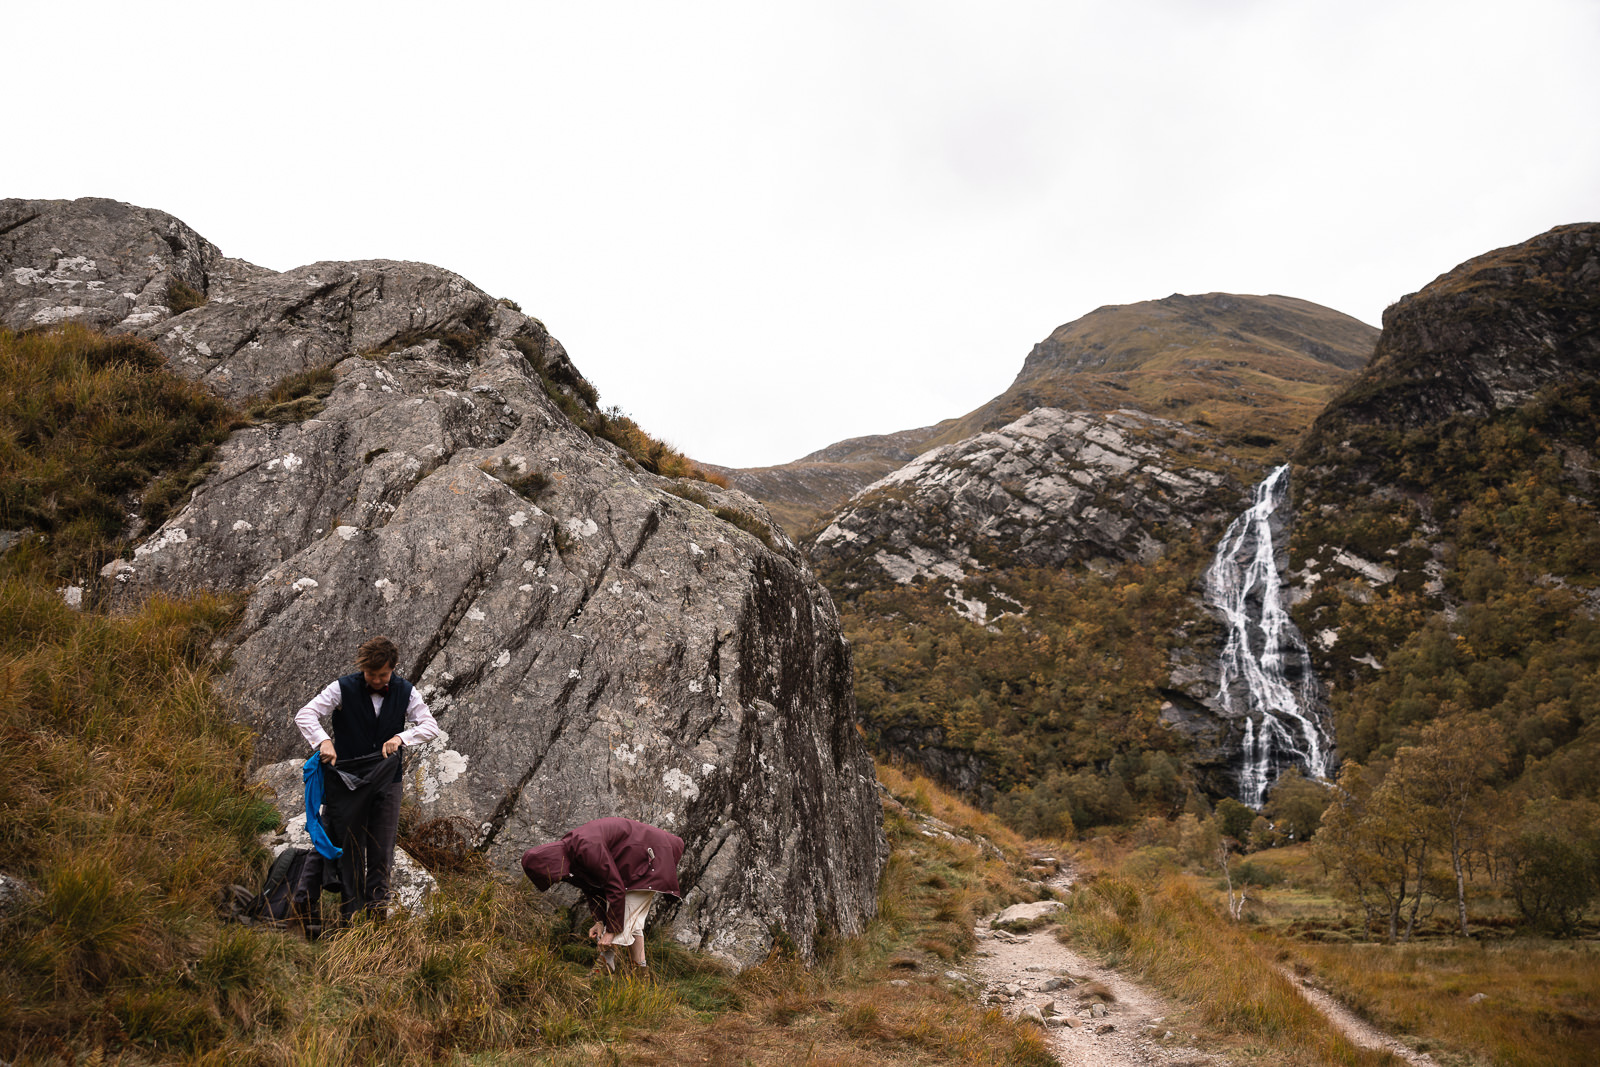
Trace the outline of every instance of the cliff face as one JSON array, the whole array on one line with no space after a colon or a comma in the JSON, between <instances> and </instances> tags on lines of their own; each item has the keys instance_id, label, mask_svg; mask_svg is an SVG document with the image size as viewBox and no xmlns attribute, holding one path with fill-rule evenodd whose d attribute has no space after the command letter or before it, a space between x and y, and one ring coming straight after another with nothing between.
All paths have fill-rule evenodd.
<instances>
[{"instance_id":1,"label":"cliff face","mask_svg":"<svg viewBox=\"0 0 1600 1067\"><path fill-rule=\"evenodd\" d=\"M1600 259L1595 248L1600 228L1591 223L1560 226L1523 244L1493 251L1467 261L1385 310L1383 335L1365 372L1319 416L1301 454L1311 460L1343 426L1421 427L1461 416L1487 417L1525 404L1544 386L1555 381L1594 380L1600 369Z\"/></svg>"},{"instance_id":2,"label":"cliff face","mask_svg":"<svg viewBox=\"0 0 1600 1067\"><path fill-rule=\"evenodd\" d=\"M1160 556L1169 538L1185 539L1196 528L1220 522L1239 509L1251 473L1216 448L1215 440L1204 432L1130 410L1104 415L1040 408L1005 427L929 451L859 493L813 541L811 556L845 596L864 588L922 580L956 584L995 567L1063 567L1074 564L1110 565ZM958 611L985 622L986 606L957 598Z\"/></svg>"},{"instance_id":3,"label":"cliff face","mask_svg":"<svg viewBox=\"0 0 1600 1067\"><path fill-rule=\"evenodd\" d=\"M245 618L229 640L227 688L258 734L258 758L267 763L304 749L287 717L347 664L364 636L387 632L402 648L401 672L419 685L446 733L414 756L409 791L428 815L461 815L480 827L481 846L498 866L513 867L522 850L589 818L618 813L672 828L687 840L675 936L743 962L761 957L776 926L809 952L819 921L848 934L873 915L884 848L871 762L856 732L850 658L832 603L792 544L777 533L771 546L673 490L690 493L726 515L769 521L754 499L697 482L692 489L646 473L616 448L575 428L550 394L580 402L586 384L545 328L442 269L401 262L320 263L279 274L239 264L219 283L217 252L169 216L105 202L1 202L5 322L38 325L70 318L143 334L164 349L174 368L236 401L293 381L308 382L221 448L214 469L181 510L104 573L120 598L197 589L249 589ZM174 317L163 299L177 276L207 301ZM79 283L51 287L52 305L37 287L47 274Z\"/></svg>"},{"instance_id":4,"label":"cliff face","mask_svg":"<svg viewBox=\"0 0 1600 1067\"><path fill-rule=\"evenodd\" d=\"M1487 551L1503 557L1524 557L1551 581L1586 580L1593 570L1580 517L1596 513L1595 399L1600 390L1600 224L1561 226L1528 241L1471 259L1390 307L1372 364L1319 417L1296 452L1297 518L1293 549L1299 616L1313 643L1319 672L1348 686L1362 684L1410 627L1393 625L1380 635L1362 622L1377 602L1407 603L1418 619L1461 602L1458 574L1469 553Z\"/></svg>"}]
</instances>

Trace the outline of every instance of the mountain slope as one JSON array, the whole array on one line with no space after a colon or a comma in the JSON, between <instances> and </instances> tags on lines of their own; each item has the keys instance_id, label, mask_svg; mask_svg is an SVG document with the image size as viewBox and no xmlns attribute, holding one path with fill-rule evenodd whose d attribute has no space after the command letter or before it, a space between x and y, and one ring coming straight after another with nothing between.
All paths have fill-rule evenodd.
<instances>
[{"instance_id":1,"label":"mountain slope","mask_svg":"<svg viewBox=\"0 0 1600 1067\"><path fill-rule=\"evenodd\" d=\"M1278 296L1251 296L1211 293L1103 307L1059 328L1032 349L1015 381L1003 394L944 428L927 442L932 445L958 440L1009 421L1040 405L1097 412L1130 406L1161 417L1212 428L1235 447L1262 448L1293 438L1369 357L1379 331L1346 315L1304 300Z\"/></svg>"},{"instance_id":2,"label":"mountain slope","mask_svg":"<svg viewBox=\"0 0 1600 1067\"><path fill-rule=\"evenodd\" d=\"M1312 636L1316 670L1333 683L1340 745L1360 761L1390 753L1431 719L1482 712L1500 722L1508 738L1509 778L1523 777L1528 790L1566 796L1600 793L1600 732L1594 710L1600 691L1600 480L1596 476L1600 420L1600 224L1568 225L1466 262L1390 308L1376 356L1358 381L1321 415L1294 456L1298 503L1292 550L1301 601L1294 612L1302 629Z\"/></svg>"},{"instance_id":3,"label":"mountain slope","mask_svg":"<svg viewBox=\"0 0 1600 1067\"><path fill-rule=\"evenodd\" d=\"M796 538L803 538L814 530L819 519L861 489L920 455L925 443L945 422L935 426L848 439L832 444L790 463L757 468L738 469L706 465L706 469L727 479L730 485L763 502L771 514Z\"/></svg>"},{"instance_id":4,"label":"mountain slope","mask_svg":"<svg viewBox=\"0 0 1600 1067\"><path fill-rule=\"evenodd\" d=\"M864 487L926 450L1000 428L1039 406L1102 414L1129 407L1167 419L1190 423L1219 437L1231 453L1256 461L1281 452L1368 357L1379 331L1350 317L1307 301L1278 296L1243 296L1214 293L1103 307L1059 328L1032 349L1015 381L1005 392L963 416L918 429L845 440L786 464L753 469L720 469L732 485L763 501L794 535L803 539L825 524L820 520Z\"/></svg>"}]
</instances>

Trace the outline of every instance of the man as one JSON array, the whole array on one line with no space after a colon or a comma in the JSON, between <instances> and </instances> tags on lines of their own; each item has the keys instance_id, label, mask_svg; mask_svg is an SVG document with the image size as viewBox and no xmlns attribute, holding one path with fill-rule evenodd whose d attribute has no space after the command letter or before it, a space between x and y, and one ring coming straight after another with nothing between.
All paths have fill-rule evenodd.
<instances>
[{"instance_id":1,"label":"man","mask_svg":"<svg viewBox=\"0 0 1600 1067\"><path fill-rule=\"evenodd\" d=\"M409 682L394 673L399 651L389 638L377 635L359 646L355 672L336 679L294 715L294 723L322 759L324 813L329 837L344 851L336 860L343 894L341 913L348 920L364 909L383 914L387 905L401 802L401 747L420 744L441 733L435 718ZM331 727L332 737L322 724L326 719Z\"/></svg>"},{"instance_id":2,"label":"man","mask_svg":"<svg viewBox=\"0 0 1600 1067\"><path fill-rule=\"evenodd\" d=\"M681 897L676 871L685 845L679 837L653 826L625 818L609 817L590 821L568 832L558 841L527 850L520 861L526 874L541 893L562 880L577 887L597 921L589 932L602 950L595 969L616 970L614 947L630 948L632 960L641 973L647 969L643 929L649 909L658 893Z\"/></svg>"}]
</instances>

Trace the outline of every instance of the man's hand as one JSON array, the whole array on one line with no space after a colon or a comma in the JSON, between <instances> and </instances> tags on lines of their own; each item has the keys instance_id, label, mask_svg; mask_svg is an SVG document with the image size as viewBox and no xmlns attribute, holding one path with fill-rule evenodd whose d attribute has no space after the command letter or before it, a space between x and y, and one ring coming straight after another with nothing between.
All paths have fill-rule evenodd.
<instances>
[{"instance_id":1,"label":"man's hand","mask_svg":"<svg viewBox=\"0 0 1600 1067\"><path fill-rule=\"evenodd\" d=\"M336 765L336 754L334 744L332 738L326 738L320 743L319 750L322 760L330 766Z\"/></svg>"},{"instance_id":2,"label":"man's hand","mask_svg":"<svg viewBox=\"0 0 1600 1067\"><path fill-rule=\"evenodd\" d=\"M386 758L390 756L402 746L402 742L399 736L397 735L384 742L382 749L382 755Z\"/></svg>"}]
</instances>

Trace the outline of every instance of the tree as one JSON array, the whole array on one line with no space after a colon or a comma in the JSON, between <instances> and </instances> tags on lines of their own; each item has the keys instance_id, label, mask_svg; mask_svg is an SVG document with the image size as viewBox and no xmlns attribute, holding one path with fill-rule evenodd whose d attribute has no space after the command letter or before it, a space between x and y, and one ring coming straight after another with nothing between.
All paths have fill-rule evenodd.
<instances>
[{"instance_id":1,"label":"tree","mask_svg":"<svg viewBox=\"0 0 1600 1067\"><path fill-rule=\"evenodd\" d=\"M1277 831L1292 840L1309 841L1315 833L1327 808L1333 799L1333 792L1327 783L1305 777L1297 767L1292 767L1279 777L1273 785L1263 812L1274 824Z\"/></svg>"},{"instance_id":2,"label":"tree","mask_svg":"<svg viewBox=\"0 0 1600 1067\"><path fill-rule=\"evenodd\" d=\"M1380 907L1386 919L1389 942L1401 940L1400 918L1411 904L1402 939L1409 940L1414 929L1424 890L1429 841L1426 816L1407 778L1386 772L1387 768L1366 767L1353 760L1346 762L1341 772L1335 798L1324 815L1313 845L1316 854L1366 912L1368 935Z\"/></svg>"},{"instance_id":3,"label":"tree","mask_svg":"<svg viewBox=\"0 0 1600 1067\"><path fill-rule=\"evenodd\" d=\"M1419 816L1432 822L1431 830L1450 854L1455 884L1459 926L1463 937L1469 936L1465 894L1466 859L1470 851L1484 849L1484 802L1490 780L1501 772L1506 762L1506 738L1500 725L1481 714L1463 714L1447 703L1440 707L1441 716L1423 728L1420 745L1401 748L1389 775L1405 785Z\"/></svg>"},{"instance_id":4,"label":"tree","mask_svg":"<svg viewBox=\"0 0 1600 1067\"><path fill-rule=\"evenodd\" d=\"M1600 805L1587 801L1565 801L1549 798L1528 804L1504 852L1513 898L1526 921L1559 934L1570 932L1600 889Z\"/></svg>"},{"instance_id":5,"label":"tree","mask_svg":"<svg viewBox=\"0 0 1600 1067\"><path fill-rule=\"evenodd\" d=\"M1216 817L1219 821L1219 831L1223 836L1240 840L1245 838L1257 813L1234 798L1226 797L1218 802L1215 809Z\"/></svg>"}]
</instances>

